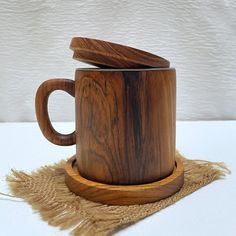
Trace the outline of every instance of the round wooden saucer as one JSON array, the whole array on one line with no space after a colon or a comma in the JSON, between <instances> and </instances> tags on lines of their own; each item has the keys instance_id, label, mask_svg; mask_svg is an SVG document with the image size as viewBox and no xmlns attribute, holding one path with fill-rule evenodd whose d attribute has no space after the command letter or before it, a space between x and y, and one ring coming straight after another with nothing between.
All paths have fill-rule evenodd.
<instances>
[{"instance_id":1,"label":"round wooden saucer","mask_svg":"<svg viewBox=\"0 0 236 236\"><path fill-rule=\"evenodd\" d=\"M74 193L89 200L105 204L116 205L122 205L143 204L157 201L172 195L178 191L182 186L184 182L184 169L182 160L180 158L176 158L175 168L172 174L164 179L154 182L146 184L134 185L111 185L107 184L99 183L83 178L79 173L76 167L76 159L74 155L73 157L69 159L65 167L65 181L69 189Z\"/></svg>"},{"instance_id":2,"label":"round wooden saucer","mask_svg":"<svg viewBox=\"0 0 236 236\"><path fill-rule=\"evenodd\" d=\"M150 67L161 68L165 68L169 67L169 61L163 58L153 54L134 48L118 44L100 40L88 38L78 37L74 37L71 42L70 47L74 52L73 58L83 62L97 66L103 68L143 68Z\"/></svg>"}]
</instances>

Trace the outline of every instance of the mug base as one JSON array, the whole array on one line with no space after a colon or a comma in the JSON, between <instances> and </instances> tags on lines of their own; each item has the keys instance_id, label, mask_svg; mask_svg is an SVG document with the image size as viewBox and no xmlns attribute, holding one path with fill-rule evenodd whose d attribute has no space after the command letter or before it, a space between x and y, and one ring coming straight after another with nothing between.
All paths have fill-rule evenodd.
<instances>
[{"instance_id":1,"label":"mug base","mask_svg":"<svg viewBox=\"0 0 236 236\"><path fill-rule=\"evenodd\" d=\"M74 155L67 162L65 166L65 182L69 189L74 193L88 200L105 204L112 205L125 205L142 204L154 202L163 199L172 195L178 191L183 186L184 180L184 170L183 161L178 157L176 157L174 170L171 175L161 180L154 182L145 184L133 185L113 185L100 183L86 179L80 175L76 167L76 159Z\"/></svg>"}]
</instances>

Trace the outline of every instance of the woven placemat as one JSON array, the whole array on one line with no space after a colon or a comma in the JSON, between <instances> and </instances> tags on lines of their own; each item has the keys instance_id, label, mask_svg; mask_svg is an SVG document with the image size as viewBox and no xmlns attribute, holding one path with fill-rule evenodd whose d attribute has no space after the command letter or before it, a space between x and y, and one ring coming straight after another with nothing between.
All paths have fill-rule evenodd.
<instances>
[{"instance_id":1,"label":"woven placemat","mask_svg":"<svg viewBox=\"0 0 236 236\"><path fill-rule=\"evenodd\" d=\"M142 205L120 206L110 206L92 202L75 195L69 191L64 182L64 171L63 167L67 161L62 161L54 165L48 166L44 166L30 174L20 171L12 170L12 172L7 178L11 191L14 196L22 198L30 204L35 211L39 212L43 220L47 221L49 225L56 226L62 229L71 229L72 235L80 235L95 236L110 235L116 231L140 220L174 203L185 196L210 183L225 176L229 171L223 163L216 163L200 160L190 160L186 159L177 152L176 155L183 159L184 165L184 184L180 191L168 198L152 203Z\"/></svg>"}]
</instances>

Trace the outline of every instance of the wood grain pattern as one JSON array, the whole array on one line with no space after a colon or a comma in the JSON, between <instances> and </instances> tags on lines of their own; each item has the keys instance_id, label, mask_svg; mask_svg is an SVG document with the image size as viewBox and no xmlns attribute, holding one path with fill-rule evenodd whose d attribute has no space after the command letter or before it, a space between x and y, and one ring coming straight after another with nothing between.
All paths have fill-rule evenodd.
<instances>
[{"instance_id":1,"label":"wood grain pattern","mask_svg":"<svg viewBox=\"0 0 236 236\"><path fill-rule=\"evenodd\" d=\"M76 165L76 158L72 157L67 163L65 167L65 181L70 190L76 194L87 199L95 202L99 202L104 204L117 205L143 204L157 201L172 195L178 191L182 186L184 182L184 170L182 160L176 157L176 164L173 173L169 176L162 180L155 182L147 184L135 185L111 185L93 182L82 177L77 170Z\"/></svg>"},{"instance_id":2,"label":"wood grain pattern","mask_svg":"<svg viewBox=\"0 0 236 236\"><path fill-rule=\"evenodd\" d=\"M141 50L126 46L118 44L100 40L88 38L78 37L74 37L71 42L70 47L74 52L73 58L83 62L97 66L103 68L107 67L114 68L143 68L147 67L164 68L169 67L169 61L161 57Z\"/></svg>"},{"instance_id":3,"label":"wood grain pattern","mask_svg":"<svg viewBox=\"0 0 236 236\"><path fill-rule=\"evenodd\" d=\"M76 96L76 138L77 150L76 154L78 169L81 175L86 178L98 182L110 184L137 184L148 183L162 179L171 174L174 168L175 152L176 84L174 69L144 69L140 70L90 69L77 69L76 74L75 92Z\"/></svg>"},{"instance_id":4,"label":"wood grain pattern","mask_svg":"<svg viewBox=\"0 0 236 236\"><path fill-rule=\"evenodd\" d=\"M53 91L60 90L67 92L69 94L74 97L75 95L75 84L73 80L63 79L50 79L52 80L48 80L41 84L37 91L36 95L35 102L36 115L38 123L43 134L49 141L55 144L64 146L71 145L75 144L76 140L75 132L74 132L70 134L62 134L56 131L53 127L50 120L48 112L48 99L50 95Z\"/></svg>"}]
</instances>

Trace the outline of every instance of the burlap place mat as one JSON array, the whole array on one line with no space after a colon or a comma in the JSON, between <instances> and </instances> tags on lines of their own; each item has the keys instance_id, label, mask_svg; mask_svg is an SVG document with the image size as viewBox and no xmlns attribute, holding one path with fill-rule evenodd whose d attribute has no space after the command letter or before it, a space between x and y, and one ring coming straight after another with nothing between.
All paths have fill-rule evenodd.
<instances>
[{"instance_id":1,"label":"burlap place mat","mask_svg":"<svg viewBox=\"0 0 236 236\"><path fill-rule=\"evenodd\" d=\"M54 165L48 166L44 166L30 174L20 171L12 170L12 172L7 178L11 191L14 196L22 198L30 204L35 211L39 212L43 220L47 221L49 225L56 226L62 229L71 229L72 235L96 235L100 236L105 235L110 235L116 231L155 213L174 203L185 196L210 183L225 176L229 171L223 163L216 163L200 160L190 160L186 159L177 152L176 154L184 160L184 184L180 191L168 198L152 203L142 205L120 206L109 206L89 201L77 196L70 192L64 182L64 171L63 167L66 162L62 161Z\"/></svg>"}]
</instances>

